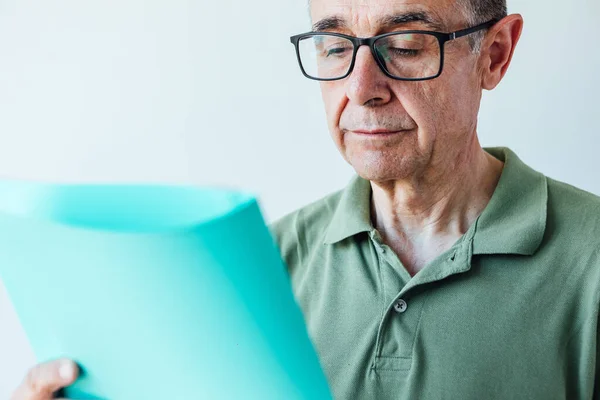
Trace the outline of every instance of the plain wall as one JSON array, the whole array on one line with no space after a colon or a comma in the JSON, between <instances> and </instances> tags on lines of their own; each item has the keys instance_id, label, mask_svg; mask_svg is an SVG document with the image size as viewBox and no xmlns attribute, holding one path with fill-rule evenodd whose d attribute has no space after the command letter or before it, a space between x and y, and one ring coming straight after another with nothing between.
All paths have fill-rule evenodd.
<instances>
[{"instance_id":1,"label":"plain wall","mask_svg":"<svg viewBox=\"0 0 600 400\"><path fill-rule=\"evenodd\" d=\"M310 30L304 0L227 1L55 0L3 0L0 7L0 177L58 181L165 182L224 185L248 189L259 195L268 221L342 187L354 172L338 155L327 131L318 84L302 77L288 36ZM578 0L556 3L543 0L509 0L509 11L522 13L527 23L510 71L500 87L484 96L478 133L484 146L510 146L527 163L550 176L600 194L598 153L600 130L598 98L600 91L600 51L596 50L600 29L600 1ZM5 292L0 288L0 398L5 398L35 360Z\"/></svg>"}]
</instances>

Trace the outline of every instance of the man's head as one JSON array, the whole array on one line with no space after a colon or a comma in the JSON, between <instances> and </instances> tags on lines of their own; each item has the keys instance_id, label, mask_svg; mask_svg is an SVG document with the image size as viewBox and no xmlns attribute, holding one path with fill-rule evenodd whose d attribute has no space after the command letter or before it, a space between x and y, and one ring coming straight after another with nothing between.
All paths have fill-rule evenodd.
<instances>
[{"instance_id":1,"label":"man's head","mask_svg":"<svg viewBox=\"0 0 600 400\"><path fill-rule=\"evenodd\" d=\"M415 82L396 80L386 76L379 67L368 46L360 46L352 73L344 79L320 83L330 131L337 146L344 157L362 177L376 181L385 181L418 178L433 172L453 168L463 155L467 156L477 146L476 127L482 89L492 90L501 80L507 69L522 29L522 18L518 15L507 16L504 0L311 0L310 11L315 30L341 33L357 37L368 37L400 30L425 30L447 32L457 31L494 18L503 19L478 38L477 34L447 42L444 47L445 61L442 75L435 79Z\"/></svg>"}]
</instances>

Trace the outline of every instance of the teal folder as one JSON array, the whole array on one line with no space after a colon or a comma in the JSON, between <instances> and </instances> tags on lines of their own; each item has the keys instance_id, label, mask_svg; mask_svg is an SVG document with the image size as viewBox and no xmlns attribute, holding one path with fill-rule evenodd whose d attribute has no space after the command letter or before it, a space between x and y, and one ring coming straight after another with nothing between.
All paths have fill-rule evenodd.
<instances>
[{"instance_id":1,"label":"teal folder","mask_svg":"<svg viewBox=\"0 0 600 400\"><path fill-rule=\"evenodd\" d=\"M66 356L82 366L82 377L65 391L68 398L104 400L257 399L262 400L331 399L327 383L307 333L302 315L294 299L286 270L254 196L242 192L212 188L160 185L66 185L5 181L0 183L0 275L39 362Z\"/></svg>"}]
</instances>

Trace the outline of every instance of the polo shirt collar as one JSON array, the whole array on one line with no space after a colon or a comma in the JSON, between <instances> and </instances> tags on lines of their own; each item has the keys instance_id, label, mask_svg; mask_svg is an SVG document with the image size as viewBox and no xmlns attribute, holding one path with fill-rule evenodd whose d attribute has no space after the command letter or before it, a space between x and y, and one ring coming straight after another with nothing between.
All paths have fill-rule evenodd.
<instances>
[{"instance_id":1,"label":"polo shirt collar","mask_svg":"<svg viewBox=\"0 0 600 400\"><path fill-rule=\"evenodd\" d=\"M371 207L371 195L372 191L370 181L362 178L356 175L342 192L340 200L327 229L324 244L333 244L362 232L368 232L374 229L372 224L370 211Z\"/></svg>"},{"instance_id":2,"label":"polo shirt collar","mask_svg":"<svg viewBox=\"0 0 600 400\"><path fill-rule=\"evenodd\" d=\"M486 148L487 152L504 162L504 168L496 189L488 204L478 219L473 244L473 254L508 254L533 255L539 247L543 239L546 228L548 193L546 176L534 170L521 161L514 152L507 148Z\"/></svg>"},{"instance_id":3,"label":"polo shirt collar","mask_svg":"<svg viewBox=\"0 0 600 400\"><path fill-rule=\"evenodd\" d=\"M548 196L546 177L523 163L514 152L507 148L485 148L487 152L505 163L499 182L487 206L477 220L472 241L472 254L509 254L532 255L539 247L545 234ZM324 244L333 244L362 232L371 232L374 228L371 221L370 205L372 189L368 180L355 176L344 190L325 234Z\"/></svg>"}]
</instances>

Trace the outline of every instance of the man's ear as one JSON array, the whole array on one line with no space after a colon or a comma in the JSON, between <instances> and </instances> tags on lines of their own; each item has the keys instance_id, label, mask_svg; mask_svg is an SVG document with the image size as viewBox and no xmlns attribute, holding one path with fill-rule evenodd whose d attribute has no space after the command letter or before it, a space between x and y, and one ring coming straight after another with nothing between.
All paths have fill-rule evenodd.
<instances>
[{"instance_id":1,"label":"man's ear","mask_svg":"<svg viewBox=\"0 0 600 400\"><path fill-rule=\"evenodd\" d=\"M481 45L480 58L482 69L482 89L492 90L498 85L506 73L510 64L517 44L521 35L523 27L523 17L519 14L513 14L504 18L500 21L490 28Z\"/></svg>"}]
</instances>

